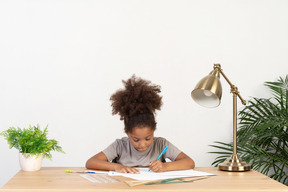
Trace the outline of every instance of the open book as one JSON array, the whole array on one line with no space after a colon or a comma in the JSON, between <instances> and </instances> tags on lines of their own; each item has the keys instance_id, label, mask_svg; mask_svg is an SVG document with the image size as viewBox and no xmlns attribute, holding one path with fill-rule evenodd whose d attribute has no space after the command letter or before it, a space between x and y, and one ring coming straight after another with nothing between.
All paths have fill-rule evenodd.
<instances>
[{"instance_id":1,"label":"open book","mask_svg":"<svg viewBox=\"0 0 288 192\"><path fill-rule=\"evenodd\" d=\"M207 176L216 175L214 174L198 171L196 171L192 169L186 170L176 171L160 172L158 173L151 171L150 172L148 168L139 168L140 174L120 173L113 171L111 171L107 174L110 176L122 176L134 179L134 181L125 181L129 186L133 186L143 184L160 181L167 180L172 181L170 180L181 178L185 178L182 180L187 182L189 181L207 178Z\"/></svg>"}]
</instances>

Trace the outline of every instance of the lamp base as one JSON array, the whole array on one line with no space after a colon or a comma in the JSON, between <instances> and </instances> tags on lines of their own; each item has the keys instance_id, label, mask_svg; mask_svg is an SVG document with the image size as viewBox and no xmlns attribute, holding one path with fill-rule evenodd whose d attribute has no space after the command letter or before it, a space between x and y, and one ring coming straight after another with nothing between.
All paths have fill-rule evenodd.
<instances>
[{"instance_id":1,"label":"lamp base","mask_svg":"<svg viewBox=\"0 0 288 192\"><path fill-rule=\"evenodd\" d=\"M249 171L251 169L251 165L242 160L237 154L235 155L233 155L224 162L219 165L218 168L223 171L234 171L234 172Z\"/></svg>"}]
</instances>

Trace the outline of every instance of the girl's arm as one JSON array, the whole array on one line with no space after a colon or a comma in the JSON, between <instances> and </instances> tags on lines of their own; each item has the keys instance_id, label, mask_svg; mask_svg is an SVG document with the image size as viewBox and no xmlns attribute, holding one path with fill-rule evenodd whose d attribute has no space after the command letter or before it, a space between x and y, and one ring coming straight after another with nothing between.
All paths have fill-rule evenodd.
<instances>
[{"instance_id":1,"label":"girl's arm","mask_svg":"<svg viewBox=\"0 0 288 192\"><path fill-rule=\"evenodd\" d=\"M134 168L121 165L121 164L109 162L106 156L103 152L100 152L87 160L86 164L86 168L89 169L105 170L110 171L115 171L125 173L139 173L139 170Z\"/></svg>"},{"instance_id":2,"label":"girl's arm","mask_svg":"<svg viewBox=\"0 0 288 192\"><path fill-rule=\"evenodd\" d=\"M181 152L173 162L162 163L160 160L156 161L152 161L150 164L150 169L155 172L159 172L168 171L178 170L193 169L195 166L195 164L193 160L188 156L185 153Z\"/></svg>"}]
</instances>

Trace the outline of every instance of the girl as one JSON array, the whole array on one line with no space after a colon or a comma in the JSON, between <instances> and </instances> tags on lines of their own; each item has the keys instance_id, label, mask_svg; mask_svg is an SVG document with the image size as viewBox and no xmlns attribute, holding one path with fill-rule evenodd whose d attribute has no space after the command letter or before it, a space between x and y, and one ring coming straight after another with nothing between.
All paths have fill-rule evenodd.
<instances>
[{"instance_id":1,"label":"girl","mask_svg":"<svg viewBox=\"0 0 288 192\"><path fill-rule=\"evenodd\" d=\"M154 137L154 132L156 128L156 122L154 116L156 110L160 110L162 103L162 97L157 94L160 93L160 86L154 85L149 81L138 78L134 75L126 81L122 81L126 89L119 90L111 96L110 100L112 101L112 115L119 114L120 116L120 120L124 120L124 130L128 137L123 137L122 139L118 139L105 149L92 157L86 162L86 168L88 169L111 170L124 173L139 173L138 169L133 167L144 166L149 166L150 169L155 172L190 169L194 168L194 161L188 156L164 138L158 137ZM162 151L167 145L169 146L167 151L162 156L160 160L156 161L157 158ZM171 159L171 162L165 162L165 158Z\"/></svg>"}]
</instances>

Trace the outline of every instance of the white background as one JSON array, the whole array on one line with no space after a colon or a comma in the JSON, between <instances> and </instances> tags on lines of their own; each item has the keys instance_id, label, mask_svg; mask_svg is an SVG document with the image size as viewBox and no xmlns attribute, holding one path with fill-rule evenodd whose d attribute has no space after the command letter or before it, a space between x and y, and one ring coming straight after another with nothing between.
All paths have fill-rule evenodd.
<instances>
[{"instance_id":1,"label":"white background","mask_svg":"<svg viewBox=\"0 0 288 192\"><path fill-rule=\"evenodd\" d=\"M195 160L197 166L210 166L216 156L208 153L216 149L208 146L215 141L232 142L232 98L228 84L222 79L223 92L222 103L218 108L210 109L199 106L191 98L190 93L198 81L212 70L214 63L220 63L225 74L238 87L242 97L248 100L252 97L271 97L269 90L262 84L266 81L274 81L286 75L288 70L288 0L133 0L28 0L22 1L0 0L0 132L12 126L24 128L39 123L42 128L49 124L49 138L58 140L67 154L53 153L53 161L44 160L43 166L84 166L87 159L107 146L117 138L124 136L123 125L118 116L112 116L109 96L122 86L122 79L126 80L134 74L162 86L163 108L157 114L158 127L154 135L165 137ZM0 136L0 186L4 185L10 178L20 170L17 149L10 149L5 139ZM244 108L238 99L238 110Z\"/></svg>"}]
</instances>

